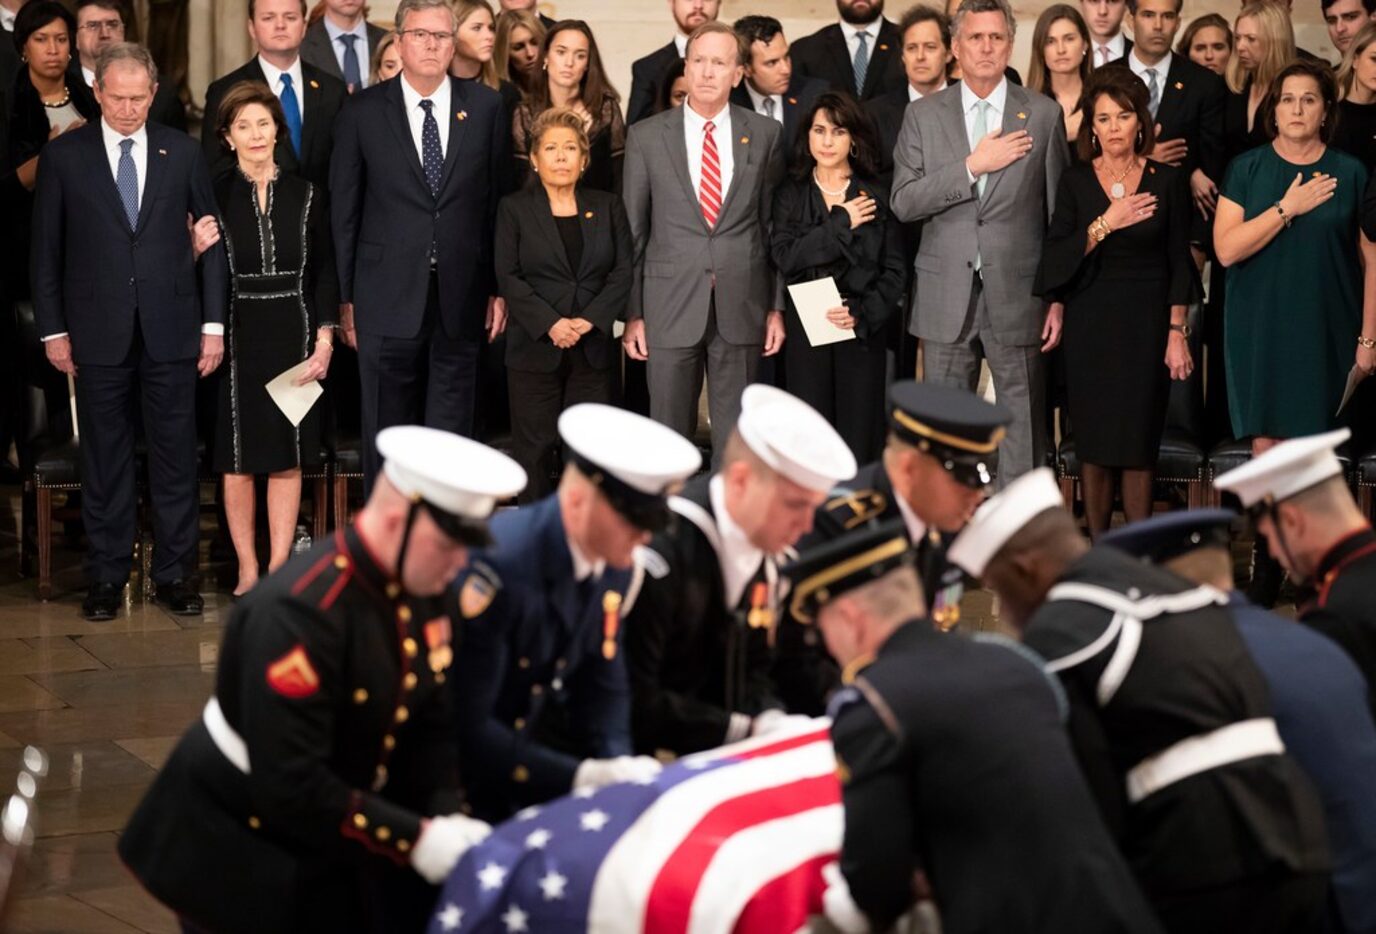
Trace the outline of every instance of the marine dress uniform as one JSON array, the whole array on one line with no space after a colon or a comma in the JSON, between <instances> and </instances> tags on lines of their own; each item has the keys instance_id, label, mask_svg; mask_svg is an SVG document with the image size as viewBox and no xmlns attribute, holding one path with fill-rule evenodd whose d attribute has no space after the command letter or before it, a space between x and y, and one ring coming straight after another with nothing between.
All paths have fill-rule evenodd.
<instances>
[{"instance_id":1,"label":"marine dress uniform","mask_svg":"<svg viewBox=\"0 0 1376 934\"><path fill-rule=\"evenodd\" d=\"M1024 629L1023 642L1043 656L1064 685L1071 707L1070 730L1080 762L1109 825L1167 929L1173 932L1309 932L1322 919L1329 863L1321 806L1311 784L1287 755L1272 716L1266 686L1228 613L1226 593L1141 563L1114 548L1100 546L1087 551L1062 573ZM1019 478L982 506L952 546L950 559L978 577L1003 546L1040 512L1064 506L1051 470L1042 467Z\"/></svg>"},{"instance_id":2,"label":"marine dress uniform","mask_svg":"<svg viewBox=\"0 0 1376 934\"><path fill-rule=\"evenodd\" d=\"M1352 934L1376 932L1376 796L1376 725L1368 708L1368 683L1342 648L1316 632L1250 603L1237 590L1230 593L1229 610L1248 649L1267 682L1278 730L1288 752L1313 781L1323 804L1333 857L1331 913L1327 930ZM1229 529L1235 514L1222 508L1172 512L1111 531L1100 541L1157 564L1204 549L1214 549L1229 561Z\"/></svg>"},{"instance_id":3,"label":"marine dress uniform","mask_svg":"<svg viewBox=\"0 0 1376 934\"><path fill-rule=\"evenodd\" d=\"M773 685L774 642L785 589L778 567L786 555L765 553L732 518L726 506L725 478L720 474L694 480L668 502L676 521L654 537L646 550L644 578L627 620L626 647L634 704L633 722L635 747L644 754L667 749L681 755L711 748L749 736L761 713L783 709ZM745 390L737 430L746 447L772 469L805 489L822 492L855 474L855 458L834 428L806 403L776 388L754 383Z\"/></svg>"},{"instance_id":4,"label":"marine dress uniform","mask_svg":"<svg viewBox=\"0 0 1376 934\"><path fill-rule=\"evenodd\" d=\"M914 618L893 631L872 659L862 660L831 704L832 728L846 818L840 867L852 898L876 931L885 930L922 895L933 900L946 934L997 932L1104 934L1161 930L1102 821L1064 729L1065 700L1059 686L1032 653L1002 638L939 632L927 619ZM869 523L806 551L785 571L794 583L792 598L799 618L811 621L826 603L914 561L902 524ZM924 879L921 893L913 882L919 868Z\"/></svg>"},{"instance_id":5,"label":"marine dress uniform","mask_svg":"<svg viewBox=\"0 0 1376 934\"><path fill-rule=\"evenodd\" d=\"M356 526L342 529L261 582L234 609L223 637L214 694L201 717L183 736L120 837L119 855L149 891L194 929L214 932L409 931L423 929L435 893L417 872L439 881L426 852L452 828L481 837L477 822L445 817L459 811L457 763L444 684L453 655L450 618L433 614L434 602L409 596L397 571L384 565ZM407 427L380 433L378 447L388 457L387 476L456 539L477 542L496 499L516 493L525 481L516 463L481 444L431 429ZM409 465L430 475L412 485ZM443 828L427 846L428 828Z\"/></svg>"},{"instance_id":6,"label":"marine dress uniform","mask_svg":"<svg viewBox=\"0 0 1376 934\"><path fill-rule=\"evenodd\" d=\"M622 620L634 596L628 593L638 573L635 566L616 568L600 558L580 552L567 530L558 492L531 505L495 517L492 524L494 543L456 583L464 644L453 685L465 785L477 815L498 821L523 808L570 792L586 762L622 759L628 777L639 768L631 759L630 697L620 636ZM656 529L668 520L666 493L701 465L699 451L676 433L641 416L595 403L573 406L560 417L559 430L572 463L623 518L640 529Z\"/></svg>"}]
</instances>

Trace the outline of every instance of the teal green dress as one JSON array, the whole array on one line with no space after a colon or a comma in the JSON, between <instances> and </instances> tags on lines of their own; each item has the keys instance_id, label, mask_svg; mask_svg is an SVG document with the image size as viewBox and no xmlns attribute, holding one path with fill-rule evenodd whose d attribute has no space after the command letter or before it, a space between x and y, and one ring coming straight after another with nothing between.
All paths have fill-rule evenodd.
<instances>
[{"instance_id":1,"label":"teal green dress","mask_svg":"<svg viewBox=\"0 0 1376 934\"><path fill-rule=\"evenodd\" d=\"M1334 197L1311 212L1298 217L1259 252L1227 269L1225 316L1225 352L1231 423L1236 438L1255 436L1289 438L1318 433L1336 427L1336 414L1347 375L1355 361L1356 339L1361 326L1362 268L1359 256L1359 208L1368 173L1358 160L1329 146L1317 162L1303 166L1287 162L1268 144L1239 155L1229 166L1221 195L1243 207L1247 221L1273 208L1299 172L1307 178L1321 171L1339 179Z\"/></svg>"}]
</instances>

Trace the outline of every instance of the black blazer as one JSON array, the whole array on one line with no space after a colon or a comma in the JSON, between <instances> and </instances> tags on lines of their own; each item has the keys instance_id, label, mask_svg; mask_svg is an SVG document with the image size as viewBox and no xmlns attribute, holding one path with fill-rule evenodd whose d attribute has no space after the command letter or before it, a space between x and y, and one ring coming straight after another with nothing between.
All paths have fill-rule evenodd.
<instances>
[{"instance_id":1,"label":"black blazer","mask_svg":"<svg viewBox=\"0 0 1376 934\"><path fill-rule=\"evenodd\" d=\"M323 19L308 27L300 51L301 58L307 63L327 75L343 83L343 74ZM369 74L372 54L388 31L369 22L366 26L367 49L357 48L362 79L366 80Z\"/></svg>"},{"instance_id":2,"label":"black blazer","mask_svg":"<svg viewBox=\"0 0 1376 934\"><path fill-rule=\"evenodd\" d=\"M883 18L877 40L872 47L863 90L860 95L855 94L852 59L840 24L832 24L794 42L790 48L794 69L794 78L813 77L826 81L832 90L843 91L864 101L906 85L907 81L901 58L902 38L894 22Z\"/></svg>"},{"instance_id":3,"label":"black blazer","mask_svg":"<svg viewBox=\"0 0 1376 934\"><path fill-rule=\"evenodd\" d=\"M274 153L277 165L284 171L301 176L323 191L328 185L334 123L347 95L345 85L302 59L302 87L296 89L303 106L301 156L294 151L288 133L279 134ZM231 88L244 81L267 82L266 77L256 56L243 66L215 80L207 88L201 142L213 177L235 168L236 161L216 136L215 127L221 102Z\"/></svg>"},{"instance_id":4,"label":"black blazer","mask_svg":"<svg viewBox=\"0 0 1376 934\"><path fill-rule=\"evenodd\" d=\"M1225 160L1223 117L1227 96L1227 88L1222 77L1178 54L1172 54L1169 71L1164 78L1156 121L1162 129L1160 140L1186 139L1189 151L1180 167L1187 177L1198 167L1217 184L1221 184ZM1110 64L1109 68L1130 68L1125 57Z\"/></svg>"},{"instance_id":5,"label":"black blazer","mask_svg":"<svg viewBox=\"0 0 1376 934\"><path fill-rule=\"evenodd\" d=\"M69 331L76 364L116 365L128 354L137 320L144 345L155 362L173 362L198 357L202 323L225 323L228 283L224 244L217 243L195 261L186 217L219 213L209 175L197 144L184 134L157 124L147 124L148 160L138 222L131 233L105 148L100 122L94 122L54 139L45 147L39 165L32 233L32 280L36 319L42 336Z\"/></svg>"},{"instance_id":6,"label":"black blazer","mask_svg":"<svg viewBox=\"0 0 1376 934\"><path fill-rule=\"evenodd\" d=\"M488 297L495 294L492 261L493 228L501 182L508 168L509 132L501 96L487 86L450 77L451 109L447 147L438 200L430 191L408 122L400 80L386 81L353 94L336 121L329 185L332 204L332 224L342 302L355 304L355 324L360 333L411 339L420 333L427 301L431 243L437 244L440 318L446 333L452 337L481 338Z\"/></svg>"},{"instance_id":7,"label":"black blazer","mask_svg":"<svg viewBox=\"0 0 1376 934\"><path fill-rule=\"evenodd\" d=\"M582 351L590 366L604 370L620 359L611 333L614 322L624 314L632 278L633 246L624 206L617 195L583 187L576 192L584 250L578 270L571 269L544 188L538 185L505 197L499 206L496 225L495 263L499 294L506 300L511 325L507 330L506 364L511 369L535 372L553 372L559 365L565 352L552 344L546 332L561 317L581 317L593 323L594 330L582 338L573 350Z\"/></svg>"},{"instance_id":8,"label":"black blazer","mask_svg":"<svg viewBox=\"0 0 1376 934\"><path fill-rule=\"evenodd\" d=\"M827 84L819 79L802 77L795 73L792 77L788 88L783 96L783 131L780 141L786 161L791 162L800 122L818 97L829 90ZM730 97L730 103L755 111L754 102L743 79L733 90Z\"/></svg>"},{"instance_id":9,"label":"black blazer","mask_svg":"<svg viewBox=\"0 0 1376 934\"><path fill-rule=\"evenodd\" d=\"M788 178L775 190L772 215L771 252L773 263L789 285L832 276L856 320L856 336L865 340L880 335L898 310L907 279L903 232L888 209L889 193L875 183L852 176L847 189L847 201L864 193L875 199L877 208L875 219L852 230L848 214L839 205L828 210L812 179Z\"/></svg>"},{"instance_id":10,"label":"black blazer","mask_svg":"<svg viewBox=\"0 0 1376 934\"><path fill-rule=\"evenodd\" d=\"M656 103L660 98L666 73L681 59L675 41L670 41L667 45L635 61L632 66L632 85L627 107L626 123L628 127L655 112Z\"/></svg>"}]
</instances>

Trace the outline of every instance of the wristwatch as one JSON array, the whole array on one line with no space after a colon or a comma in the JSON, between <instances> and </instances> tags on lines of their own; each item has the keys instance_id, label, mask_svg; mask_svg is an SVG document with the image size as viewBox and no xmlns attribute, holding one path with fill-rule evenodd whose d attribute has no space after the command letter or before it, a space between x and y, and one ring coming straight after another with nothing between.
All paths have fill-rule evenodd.
<instances>
[{"instance_id":1,"label":"wristwatch","mask_svg":"<svg viewBox=\"0 0 1376 934\"><path fill-rule=\"evenodd\" d=\"M1357 338L1358 345L1364 348L1369 349L1376 348L1376 340L1360 335Z\"/></svg>"},{"instance_id":2,"label":"wristwatch","mask_svg":"<svg viewBox=\"0 0 1376 934\"><path fill-rule=\"evenodd\" d=\"M1169 330L1180 333L1183 337L1187 339L1191 336L1192 330L1187 324L1169 324Z\"/></svg>"}]
</instances>

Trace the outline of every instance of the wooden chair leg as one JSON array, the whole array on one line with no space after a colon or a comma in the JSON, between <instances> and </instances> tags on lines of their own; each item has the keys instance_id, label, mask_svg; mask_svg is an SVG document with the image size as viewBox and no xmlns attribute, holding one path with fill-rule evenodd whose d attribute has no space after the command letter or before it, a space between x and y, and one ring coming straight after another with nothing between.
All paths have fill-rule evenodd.
<instances>
[{"instance_id":1,"label":"wooden chair leg","mask_svg":"<svg viewBox=\"0 0 1376 934\"><path fill-rule=\"evenodd\" d=\"M329 503L328 477L322 473L313 479L313 492L312 496L313 508L313 537L316 542L326 537L328 527L327 514Z\"/></svg>"},{"instance_id":2,"label":"wooden chair leg","mask_svg":"<svg viewBox=\"0 0 1376 934\"><path fill-rule=\"evenodd\" d=\"M52 593L52 575L51 558L52 536L52 490L40 486L35 492L36 508L36 543L38 562L38 596L41 601L49 600Z\"/></svg>"},{"instance_id":3,"label":"wooden chair leg","mask_svg":"<svg viewBox=\"0 0 1376 934\"><path fill-rule=\"evenodd\" d=\"M1187 491L1187 506L1191 509L1203 508L1205 498L1204 483L1203 478L1197 478L1186 483Z\"/></svg>"},{"instance_id":4,"label":"wooden chair leg","mask_svg":"<svg viewBox=\"0 0 1376 934\"><path fill-rule=\"evenodd\" d=\"M336 476L333 481L334 488L333 517L334 527L339 528L348 524L348 478L343 476Z\"/></svg>"},{"instance_id":5,"label":"wooden chair leg","mask_svg":"<svg viewBox=\"0 0 1376 934\"><path fill-rule=\"evenodd\" d=\"M1359 484L1357 488L1357 501L1361 513L1369 519L1376 518L1376 514L1373 513L1373 506L1376 498L1373 494L1374 487Z\"/></svg>"},{"instance_id":6,"label":"wooden chair leg","mask_svg":"<svg viewBox=\"0 0 1376 934\"><path fill-rule=\"evenodd\" d=\"M1073 512L1076 492L1076 479L1068 475L1062 475L1058 480L1060 491L1064 501L1066 509Z\"/></svg>"}]
</instances>

